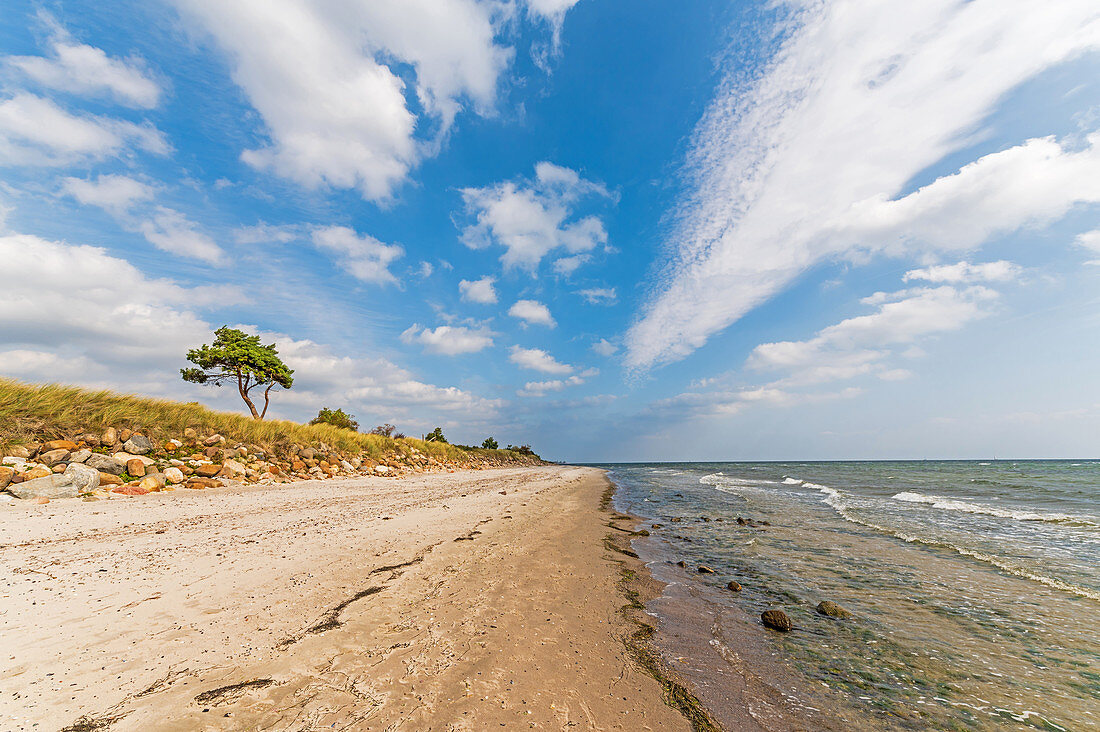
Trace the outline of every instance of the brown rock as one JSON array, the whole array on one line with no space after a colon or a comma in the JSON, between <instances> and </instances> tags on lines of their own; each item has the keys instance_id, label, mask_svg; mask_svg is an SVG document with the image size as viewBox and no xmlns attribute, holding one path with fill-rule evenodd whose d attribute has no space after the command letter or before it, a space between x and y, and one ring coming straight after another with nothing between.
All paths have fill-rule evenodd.
<instances>
[{"instance_id":1,"label":"brown rock","mask_svg":"<svg viewBox=\"0 0 1100 732\"><path fill-rule=\"evenodd\" d=\"M31 480L48 476L52 474L52 469L39 466L26 471L22 475L23 480Z\"/></svg>"},{"instance_id":2,"label":"brown rock","mask_svg":"<svg viewBox=\"0 0 1100 732\"><path fill-rule=\"evenodd\" d=\"M67 440L54 440L45 443L41 449L44 452L59 450L72 451L78 448L77 443Z\"/></svg>"},{"instance_id":3,"label":"brown rock","mask_svg":"<svg viewBox=\"0 0 1100 732\"><path fill-rule=\"evenodd\" d=\"M205 478L213 478L221 471L222 467L215 464L203 464L194 469L195 475Z\"/></svg>"},{"instance_id":4,"label":"brown rock","mask_svg":"<svg viewBox=\"0 0 1100 732\"><path fill-rule=\"evenodd\" d=\"M18 445L10 448L5 452L9 456L26 459L31 456L31 451L26 446Z\"/></svg>"},{"instance_id":5,"label":"brown rock","mask_svg":"<svg viewBox=\"0 0 1100 732\"><path fill-rule=\"evenodd\" d=\"M771 609L762 613L761 618L762 623L767 627L783 632L789 631L793 629L793 623L787 614L780 610Z\"/></svg>"},{"instance_id":6,"label":"brown rock","mask_svg":"<svg viewBox=\"0 0 1100 732\"><path fill-rule=\"evenodd\" d=\"M217 445L220 443L224 443L225 439L219 434L214 434L207 438L203 441L206 446L212 446Z\"/></svg>"},{"instance_id":7,"label":"brown rock","mask_svg":"<svg viewBox=\"0 0 1100 732\"><path fill-rule=\"evenodd\" d=\"M144 495L148 493L148 490L136 484L126 484L124 485L118 486L112 489L112 492L124 495L136 496L137 495Z\"/></svg>"},{"instance_id":8,"label":"brown rock","mask_svg":"<svg viewBox=\"0 0 1100 732\"><path fill-rule=\"evenodd\" d=\"M820 603L816 608L817 612L825 616L836 618L848 618L853 617L851 613L833 601L825 600Z\"/></svg>"},{"instance_id":9,"label":"brown rock","mask_svg":"<svg viewBox=\"0 0 1100 732\"><path fill-rule=\"evenodd\" d=\"M697 569L698 573L705 574L714 574L715 570L705 565L700 565Z\"/></svg>"},{"instance_id":10,"label":"brown rock","mask_svg":"<svg viewBox=\"0 0 1100 732\"><path fill-rule=\"evenodd\" d=\"M150 492L159 491L165 487L165 476L159 473L153 473L145 477L138 483L138 487L146 490Z\"/></svg>"},{"instance_id":11,"label":"brown rock","mask_svg":"<svg viewBox=\"0 0 1100 732\"><path fill-rule=\"evenodd\" d=\"M64 464L56 464L51 468L52 472L56 474L65 472L67 466Z\"/></svg>"},{"instance_id":12,"label":"brown rock","mask_svg":"<svg viewBox=\"0 0 1100 732\"><path fill-rule=\"evenodd\" d=\"M99 471L100 477L100 485L107 485L111 486L122 485L123 483L122 479L116 475L107 472Z\"/></svg>"},{"instance_id":13,"label":"brown rock","mask_svg":"<svg viewBox=\"0 0 1100 732\"><path fill-rule=\"evenodd\" d=\"M191 489L200 489L218 487L220 484L212 478L204 477L192 477L185 482L185 487Z\"/></svg>"},{"instance_id":14,"label":"brown rock","mask_svg":"<svg viewBox=\"0 0 1100 732\"><path fill-rule=\"evenodd\" d=\"M742 590L742 586L738 582L734 581L730 581L727 585L727 589L734 592L739 592Z\"/></svg>"},{"instance_id":15,"label":"brown rock","mask_svg":"<svg viewBox=\"0 0 1100 732\"><path fill-rule=\"evenodd\" d=\"M0 466L0 490L10 483L15 473L14 468L7 466Z\"/></svg>"},{"instance_id":16,"label":"brown rock","mask_svg":"<svg viewBox=\"0 0 1100 732\"><path fill-rule=\"evenodd\" d=\"M107 446L112 446L118 442L118 431L113 427L109 427L100 435L100 444Z\"/></svg>"},{"instance_id":17,"label":"brown rock","mask_svg":"<svg viewBox=\"0 0 1100 732\"><path fill-rule=\"evenodd\" d=\"M138 458L134 458L126 461L126 472L133 477L142 477L146 475L146 469L144 461Z\"/></svg>"},{"instance_id":18,"label":"brown rock","mask_svg":"<svg viewBox=\"0 0 1100 732\"><path fill-rule=\"evenodd\" d=\"M42 505L50 503L50 499L45 497L38 497L35 502L38 504L42 504Z\"/></svg>"},{"instance_id":19,"label":"brown rock","mask_svg":"<svg viewBox=\"0 0 1100 732\"><path fill-rule=\"evenodd\" d=\"M197 433L195 429L190 427L184 428L184 438L189 441L197 439Z\"/></svg>"},{"instance_id":20,"label":"brown rock","mask_svg":"<svg viewBox=\"0 0 1100 732\"><path fill-rule=\"evenodd\" d=\"M48 467L54 466L63 461L67 460L71 453L69 449L63 448L55 448L42 452L37 459L42 463Z\"/></svg>"},{"instance_id":21,"label":"brown rock","mask_svg":"<svg viewBox=\"0 0 1100 732\"><path fill-rule=\"evenodd\" d=\"M127 441L128 441L133 434L132 430L125 428L118 433L118 441L125 443Z\"/></svg>"},{"instance_id":22,"label":"brown rock","mask_svg":"<svg viewBox=\"0 0 1100 732\"><path fill-rule=\"evenodd\" d=\"M218 447L211 446L206 448L203 452L203 456L208 459L212 459L219 455L221 451Z\"/></svg>"},{"instance_id":23,"label":"brown rock","mask_svg":"<svg viewBox=\"0 0 1100 732\"><path fill-rule=\"evenodd\" d=\"M78 442L83 444L88 447L98 447L100 444L100 438L92 433L85 433L80 436Z\"/></svg>"}]
</instances>

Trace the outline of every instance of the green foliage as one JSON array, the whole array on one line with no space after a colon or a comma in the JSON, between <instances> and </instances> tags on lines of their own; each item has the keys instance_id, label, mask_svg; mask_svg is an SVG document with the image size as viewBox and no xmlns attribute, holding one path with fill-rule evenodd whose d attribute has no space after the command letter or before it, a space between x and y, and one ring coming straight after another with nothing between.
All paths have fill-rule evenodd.
<instances>
[{"instance_id":1,"label":"green foliage","mask_svg":"<svg viewBox=\"0 0 1100 732\"><path fill-rule=\"evenodd\" d=\"M494 450L499 448L498 442L492 437L487 437L482 444L482 448L487 449L492 449Z\"/></svg>"},{"instance_id":2,"label":"green foliage","mask_svg":"<svg viewBox=\"0 0 1100 732\"><path fill-rule=\"evenodd\" d=\"M518 446L512 445L508 445L506 450L514 452L525 455L536 456L529 444L527 445Z\"/></svg>"},{"instance_id":3,"label":"green foliage","mask_svg":"<svg viewBox=\"0 0 1100 732\"><path fill-rule=\"evenodd\" d=\"M434 430L426 435L424 439L425 442L435 442L447 444L448 442L443 433L441 427L436 426Z\"/></svg>"},{"instance_id":4,"label":"green foliage","mask_svg":"<svg viewBox=\"0 0 1100 732\"><path fill-rule=\"evenodd\" d=\"M388 423L377 426L370 431L369 434L377 435L387 437L394 437L395 426Z\"/></svg>"},{"instance_id":5,"label":"green foliage","mask_svg":"<svg viewBox=\"0 0 1100 732\"><path fill-rule=\"evenodd\" d=\"M260 420L265 416L269 403L271 389L277 385L287 390L293 386L293 373L279 357L274 344L262 345L258 336L251 336L238 329L223 326L215 331L216 338L212 345L205 345L188 351L187 359L198 367L179 370L184 381L219 386L224 382L235 380L240 394L255 419ZM257 386L264 388L264 410L258 413L249 395L250 391Z\"/></svg>"},{"instance_id":6,"label":"green foliage","mask_svg":"<svg viewBox=\"0 0 1100 732\"><path fill-rule=\"evenodd\" d=\"M326 407L320 410L317 417L309 422L310 425L327 424L337 427L354 431L358 430L359 424L352 416L346 413L341 409L332 410Z\"/></svg>"}]
</instances>

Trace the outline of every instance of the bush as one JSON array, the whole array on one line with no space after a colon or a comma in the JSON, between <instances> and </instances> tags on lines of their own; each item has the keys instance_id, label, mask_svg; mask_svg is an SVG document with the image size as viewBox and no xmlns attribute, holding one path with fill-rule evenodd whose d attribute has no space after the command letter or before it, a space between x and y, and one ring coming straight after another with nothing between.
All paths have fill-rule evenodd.
<instances>
[{"instance_id":1,"label":"bush","mask_svg":"<svg viewBox=\"0 0 1100 732\"><path fill-rule=\"evenodd\" d=\"M441 427L437 426L434 430L424 437L424 442L431 442L448 443L448 442L443 433Z\"/></svg>"},{"instance_id":2,"label":"bush","mask_svg":"<svg viewBox=\"0 0 1100 732\"><path fill-rule=\"evenodd\" d=\"M320 410L317 417L308 423L312 425L326 424L345 429L357 431L359 426L358 422L350 415L346 413L341 409L332 410L326 407Z\"/></svg>"},{"instance_id":3,"label":"bush","mask_svg":"<svg viewBox=\"0 0 1100 732\"><path fill-rule=\"evenodd\" d=\"M379 425L372 429L368 434L372 434L387 437L394 437L395 427L393 424L385 423L386 424Z\"/></svg>"},{"instance_id":4,"label":"bush","mask_svg":"<svg viewBox=\"0 0 1100 732\"><path fill-rule=\"evenodd\" d=\"M499 448L498 442L492 437L487 437L482 444L482 448L486 449L490 449L494 450Z\"/></svg>"}]
</instances>

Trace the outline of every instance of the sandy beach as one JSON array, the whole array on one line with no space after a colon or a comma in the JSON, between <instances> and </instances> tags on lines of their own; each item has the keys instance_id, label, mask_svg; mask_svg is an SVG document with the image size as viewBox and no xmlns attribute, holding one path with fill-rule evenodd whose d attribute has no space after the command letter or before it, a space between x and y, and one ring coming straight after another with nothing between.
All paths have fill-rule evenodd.
<instances>
[{"instance_id":1,"label":"sandy beach","mask_svg":"<svg viewBox=\"0 0 1100 732\"><path fill-rule=\"evenodd\" d=\"M661 685L637 666L622 640L637 628L621 611L626 601L619 586L624 555L606 547L610 514L599 505L608 483L599 470L555 466L425 475L399 480L372 478L154 495L139 498L9 505L0 510L4 583L0 609L4 651L0 663L0 727L13 730L378 729L690 729L684 717L664 703Z\"/></svg>"}]
</instances>

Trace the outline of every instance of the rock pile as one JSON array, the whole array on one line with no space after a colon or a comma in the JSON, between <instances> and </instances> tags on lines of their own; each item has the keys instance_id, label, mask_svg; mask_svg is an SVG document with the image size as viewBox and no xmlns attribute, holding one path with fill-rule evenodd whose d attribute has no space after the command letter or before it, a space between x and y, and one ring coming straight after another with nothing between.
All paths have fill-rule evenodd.
<instances>
[{"instance_id":1,"label":"rock pile","mask_svg":"<svg viewBox=\"0 0 1100 732\"><path fill-rule=\"evenodd\" d=\"M462 462L443 462L407 443L382 462L345 453L323 443L313 446L290 445L279 449L229 441L223 435L187 428L181 437L157 443L138 430L111 428L99 434L91 433L8 448L0 461L0 490L22 499L46 499L82 496L89 500L114 494L131 496L181 488L202 489L240 483L272 484L307 479L324 479L368 475L395 477L406 474L462 468L482 469L507 464L505 460L470 452Z\"/></svg>"}]
</instances>

